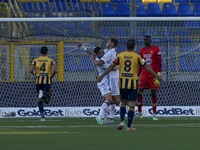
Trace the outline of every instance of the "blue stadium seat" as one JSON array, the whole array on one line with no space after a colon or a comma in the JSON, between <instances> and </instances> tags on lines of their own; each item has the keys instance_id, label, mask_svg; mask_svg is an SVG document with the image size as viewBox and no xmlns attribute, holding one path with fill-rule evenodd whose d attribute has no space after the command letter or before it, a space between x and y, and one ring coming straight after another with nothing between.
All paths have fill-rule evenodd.
<instances>
[{"instance_id":1,"label":"blue stadium seat","mask_svg":"<svg viewBox=\"0 0 200 150\"><path fill-rule=\"evenodd\" d=\"M144 7L143 3L137 3L136 6L136 15L142 17L143 16L147 16L147 14Z\"/></svg>"},{"instance_id":2,"label":"blue stadium seat","mask_svg":"<svg viewBox=\"0 0 200 150\"><path fill-rule=\"evenodd\" d=\"M105 37L107 36L110 37L111 35L110 30L102 30L104 31L100 30L99 31L99 35L98 33L99 37L103 37L101 36Z\"/></svg>"},{"instance_id":3,"label":"blue stadium seat","mask_svg":"<svg viewBox=\"0 0 200 150\"><path fill-rule=\"evenodd\" d=\"M165 47L161 45L162 46L157 45L160 49L162 54L165 54L166 52L166 48Z\"/></svg>"},{"instance_id":4,"label":"blue stadium seat","mask_svg":"<svg viewBox=\"0 0 200 150\"><path fill-rule=\"evenodd\" d=\"M40 13L40 17L51 17L51 7L49 2L40 2L39 5Z\"/></svg>"},{"instance_id":5,"label":"blue stadium seat","mask_svg":"<svg viewBox=\"0 0 200 150\"><path fill-rule=\"evenodd\" d=\"M82 55L79 63L78 70L78 71L82 71L80 72L87 71L95 71L94 65L93 64L90 58L92 56L87 55L83 55L83 57Z\"/></svg>"},{"instance_id":6,"label":"blue stadium seat","mask_svg":"<svg viewBox=\"0 0 200 150\"><path fill-rule=\"evenodd\" d=\"M158 37L158 32L157 34L156 30L146 30L145 35L150 35L151 37L151 39L153 43L158 42L160 42L160 40L161 39L157 38L154 37Z\"/></svg>"},{"instance_id":7,"label":"blue stadium seat","mask_svg":"<svg viewBox=\"0 0 200 150\"><path fill-rule=\"evenodd\" d=\"M200 71L200 67L199 63L200 59L199 55L191 55L189 56L190 58L190 65L191 71L198 71L199 72Z\"/></svg>"},{"instance_id":8,"label":"blue stadium seat","mask_svg":"<svg viewBox=\"0 0 200 150\"><path fill-rule=\"evenodd\" d=\"M183 42L191 42L191 40L189 38L185 38L185 37L189 37L189 33L187 32L187 30L177 30L177 33L176 34L177 36L179 36L179 39L178 39L179 42L183 43ZM181 38L181 37L184 37L184 38Z\"/></svg>"},{"instance_id":9,"label":"blue stadium seat","mask_svg":"<svg viewBox=\"0 0 200 150\"><path fill-rule=\"evenodd\" d=\"M193 12L195 16L200 16L200 3L194 3L193 8Z\"/></svg>"},{"instance_id":10,"label":"blue stadium seat","mask_svg":"<svg viewBox=\"0 0 200 150\"><path fill-rule=\"evenodd\" d=\"M176 46L170 46L170 54L175 53L176 53Z\"/></svg>"},{"instance_id":11,"label":"blue stadium seat","mask_svg":"<svg viewBox=\"0 0 200 150\"><path fill-rule=\"evenodd\" d=\"M56 4L51 6L52 12L52 17L65 17L65 12L67 15L68 10L67 12L67 7L65 2L56 2L54 3ZM64 12L64 14L61 13Z\"/></svg>"},{"instance_id":12,"label":"blue stadium seat","mask_svg":"<svg viewBox=\"0 0 200 150\"><path fill-rule=\"evenodd\" d=\"M76 0L70 0L66 0L66 2L72 2L70 1L75 2L76 2ZM81 0L77 0L79 3L80 1Z\"/></svg>"},{"instance_id":13,"label":"blue stadium seat","mask_svg":"<svg viewBox=\"0 0 200 150\"><path fill-rule=\"evenodd\" d=\"M136 43L142 43L143 41L143 36L141 31L140 30L136 30ZM138 37L138 38L137 39L137 37Z\"/></svg>"},{"instance_id":14,"label":"blue stadium seat","mask_svg":"<svg viewBox=\"0 0 200 150\"><path fill-rule=\"evenodd\" d=\"M39 12L36 7L35 3L29 2L25 3L23 6L24 16L31 17L35 17L35 14L33 13L38 13Z\"/></svg>"},{"instance_id":15,"label":"blue stadium seat","mask_svg":"<svg viewBox=\"0 0 200 150\"><path fill-rule=\"evenodd\" d=\"M66 0L49 0L49 2L64 2Z\"/></svg>"},{"instance_id":16,"label":"blue stadium seat","mask_svg":"<svg viewBox=\"0 0 200 150\"><path fill-rule=\"evenodd\" d=\"M173 0L173 2L188 2L188 0Z\"/></svg>"},{"instance_id":17,"label":"blue stadium seat","mask_svg":"<svg viewBox=\"0 0 200 150\"><path fill-rule=\"evenodd\" d=\"M193 16L192 10L191 9L189 3L179 3L178 7L178 11L177 11L180 16Z\"/></svg>"},{"instance_id":18,"label":"blue stadium seat","mask_svg":"<svg viewBox=\"0 0 200 150\"><path fill-rule=\"evenodd\" d=\"M185 21L184 23L184 27L200 27L199 24L199 22L197 21Z\"/></svg>"},{"instance_id":19,"label":"blue stadium seat","mask_svg":"<svg viewBox=\"0 0 200 150\"><path fill-rule=\"evenodd\" d=\"M190 52L191 53L196 53L197 51L198 50L194 47L196 46L184 46L180 47L179 45L179 53L186 53Z\"/></svg>"},{"instance_id":20,"label":"blue stadium seat","mask_svg":"<svg viewBox=\"0 0 200 150\"><path fill-rule=\"evenodd\" d=\"M116 14L113 7L112 3L101 3L101 5L103 12L103 16L106 17L112 17L116 16Z\"/></svg>"},{"instance_id":21,"label":"blue stadium seat","mask_svg":"<svg viewBox=\"0 0 200 150\"><path fill-rule=\"evenodd\" d=\"M190 71L190 67L189 62L185 61L187 60L185 59L189 57L186 55L182 55L180 56L179 57L179 71L184 71L185 72Z\"/></svg>"},{"instance_id":22,"label":"blue stadium seat","mask_svg":"<svg viewBox=\"0 0 200 150\"><path fill-rule=\"evenodd\" d=\"M81 2L75 3L77 2L73 2L71 6L70 4L70 8L71 16L69 17L73 17L73 12L75 16L76 17L85 17L84 9L82 3ZM79 13L80 10L80 15ZM74 12L73 10L74 8Z\"/></svg>"},{"instance_id":23,"label":"blue stadium seat","mask_svg":"<svg viewBox=\"0 0 200 150\"><path fill-rule=\"evenodd\" d=\"M64 59L64 71L67 72L65 71L69 72L74 71L72 72L77 71L78 67L76 60L76 59L71 56L66 56L65 54Z\"/></svg>"},{"instance_id":24,"label":"blue stadium seat","mask_svg":"<svg viewBox=\"0 0 200 150\"><path fill-rule=\"evenodd\" d=\"M167 35L168 35L169 39L170 42L174 42L176 41L173 33L172 30L167 30ZM163 29L161 33L161 37L164 37L160 39L161 42L166 42L167 37L165 36L165 31ZM174 38L172 38L173 36ZM165 38L164 38L165 37Z\"/></svg>"},{"instance_id":25,"label":"blue stadium seat","mask_svg":"<svg viewBox=\"0 0 200 150\"><path fill-rule=\"evenodd\" d=\"M136 2L142 2L142 0L136 0ZM130 0L127 0L127 2L130 2Z\"/></svg>"},{"instance_id":26,"label":"blue stadium seat","mask_svg":"<svg viewBox=\"0 0 200 150\"><path fill-rule=\"evenodd\" d=\"M163 5L162 12L164 15L165 16L178 16L178 12L177 14L176 9L173 3L164 3Z\"/></svg>"},{"instance_id":27,"label":"blue stadium seat","mask_svg":"<svg viewBox=\"0 0 200 150\"><path fill-rule=\"evenodd\" d=\"M127 42L127 38L128 38L125 30L115 30L114 35L114 37L118 38L118 41L121 42ZM121 36L122 39L120 39Z\"/></svg>"},{"instance_id":28,"label":"blue stadium seat","mask_svg":"<svg viewBox=\"0 0 200 150\"><path fill-rule=\"evenodd\" d=\"M87 2L85 8L87 12L91 9L89 8L91 8L94 13L96 13L95 10L95 8L96 6L97 13L98 13L100 14L97 16L101 16L101 10L100 12L97 4L96 2L95 5L95 6L94 8L94 4L91 2L88 4ZM89 6L90 6L90 7L89 7Z\"/></svg>"},{"instance_id":29,"label":"blue stadium seat","mask_svg":"<svg viewBox=\"0 0 200 150\"><path fill-rule=\"evenodd\" d=\"M121 17L129 17L130 16L130 12L129 7L127 3L117 3L116 8L116 14Z\"/></svg>"},{"instance_id":30,"label":"blue stadium seat","mask_svg":"<svg viewBox=\"0 0 200 150\"><path fill-rule=\"evenodd\" d=\"M121 52L128 50L127 49L127 47L125 46L121 46L120 51Z\"/></svg>"},{"instance_id":31,"label":"blue stadium seat","mask_svg":"<svg viewBox=\"0 0 200 150\"><path fill-rule=\"evenodd\" d=\"M126 2L128 0L111 0L111 2Z\"/></svg>"},{"instance_id":32,"label":"blue stadium seat","mask_svg":"<svg viewBox=\"0 0 200 150\"><path fill-rule=\"evenodd\" d=\"M189 2L200 2L200 0L189 0Z\"/></svg>"},{"instance_id":33,"label":"blue stadium seat","mask_svg":"<svg viewBox=\"0 0 200 150\"><path fill-rule=\"evenodd\" d=\"M162 11L161 13L160 8L158 4L159 3L148 3L147 8L147 14L150 16L163 16Z\"/></svg>"}]
</instances>

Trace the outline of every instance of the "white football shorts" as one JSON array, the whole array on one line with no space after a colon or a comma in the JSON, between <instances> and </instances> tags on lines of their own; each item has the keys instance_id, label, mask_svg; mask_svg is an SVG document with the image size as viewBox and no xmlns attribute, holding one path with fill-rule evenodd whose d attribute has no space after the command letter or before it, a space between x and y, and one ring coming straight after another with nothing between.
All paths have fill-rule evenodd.
<instances>
[{"instance_id":1,"label":"white football shorts","mask_svg":"<svg viewBox=\"0 0 200 150\"><path fill-rule=\"evenodd\" d=\"M108 86L108 81L107 80L103 80L99 83L97 83L97 86L100 91L102 96L103 96L108 93L111 93L109 85Z\"/></svg>"},{"instance_id":2,"label":"white football shorts","mask_svg":"<svg viewBox=\"0 0 200 150\"><path fill-rule=\"evenodd\" d=\"M112 97L113 96L118 95L120 94L119 85L119 78L113 78L109 79L109 84L111 92Z\"/></svg>"}]
</instances>

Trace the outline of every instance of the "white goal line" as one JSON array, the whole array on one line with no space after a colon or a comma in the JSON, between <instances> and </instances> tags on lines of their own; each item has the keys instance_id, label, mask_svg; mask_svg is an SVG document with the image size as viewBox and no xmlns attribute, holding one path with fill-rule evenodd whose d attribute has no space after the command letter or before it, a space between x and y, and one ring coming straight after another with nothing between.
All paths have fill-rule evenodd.
<instances>
[{"instance_id":1,"label":"white goal line","mask_svg":"<svg viewBox=\"0 0 200 150\"><path fill-rule=\"evenodd\" d=\"M58 17L56 18L0 18L0 22L50 22L73 21L200 21L200 17Z\"/></svg>"}]
</instances>

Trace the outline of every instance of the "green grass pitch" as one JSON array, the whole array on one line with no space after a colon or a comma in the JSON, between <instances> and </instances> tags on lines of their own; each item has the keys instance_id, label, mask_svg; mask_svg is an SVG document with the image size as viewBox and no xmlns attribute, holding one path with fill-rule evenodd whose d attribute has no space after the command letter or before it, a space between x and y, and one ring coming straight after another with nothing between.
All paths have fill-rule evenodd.
<instances>
[{"instance_id":1,"label":"green grass pitch","mask_svg":"<svg viewBox=\"0 0 200 150\"><path fill-rule=\"evenodd\" d=\"M120 122L120 118L115 118L115 124L111 125L98 125L94 120L94 118L49 118L47 117L45 122L41 122L39 118L0 118L0 150L71 150L200 150L200 117L158 117L159 121L153 121L150 117L146 117L140 120L134 120L132 126L136 128L136 131L117 130L117 126Z\"/></svg>"}]
</instances>

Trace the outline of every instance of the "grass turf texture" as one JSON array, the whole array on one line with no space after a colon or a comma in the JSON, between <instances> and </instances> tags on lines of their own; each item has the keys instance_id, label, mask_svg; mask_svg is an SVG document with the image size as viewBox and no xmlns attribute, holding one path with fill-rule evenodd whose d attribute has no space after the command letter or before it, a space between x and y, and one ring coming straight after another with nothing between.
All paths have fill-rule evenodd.
<instances>
[{"instance_id":1,"label":"grass turf texture","mask_svg":"<svg viewBox=\"0 0 200 150\"><path fill-rule=\"evenodd\" d=\"M200 117L158 117L159 121L153 121L150 117L146 117L140 120L135 120L132 125L137 131L125 131L123 127L122 131L117 130L117 126L120 122L119 118L115 118L115 124L111 125L98 125L94 120L94 118L49 118L47 117L45 122L41 122L39 118L4 118L0 119L0 150L59 150L63 149L70 150L130 150L128 149L144 150L199 150L200 146L199 142L200 136Z\"/></svg>"}]
</instances>

